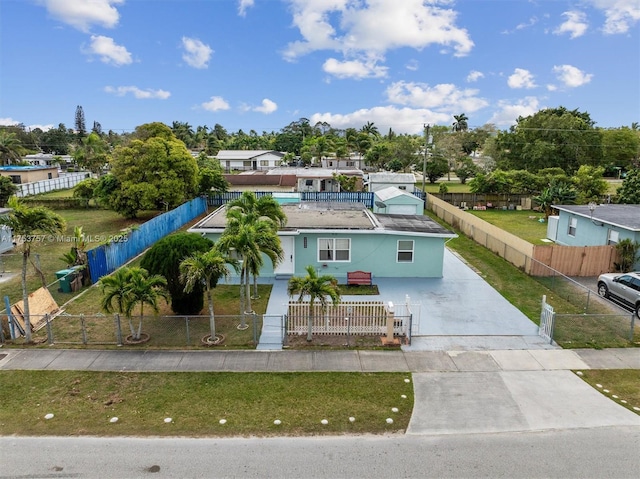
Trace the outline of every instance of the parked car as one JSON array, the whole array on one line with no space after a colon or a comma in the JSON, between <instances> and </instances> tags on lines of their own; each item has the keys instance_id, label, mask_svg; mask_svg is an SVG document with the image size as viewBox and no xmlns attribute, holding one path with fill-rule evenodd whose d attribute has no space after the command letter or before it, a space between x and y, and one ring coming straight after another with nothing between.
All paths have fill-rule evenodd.
<instances>
[{"instance_id":1,"label":"parked car","mask_svg":"<svg viewBox=\"0 0 640 479\"><path fill-rule=\"evenodd\" d=\"M621 303L625 306L632 308L640 320L640 272L631 272L622 274L614 273L608 273L600 275L598 279L598 294L602 297L614 300Z\"/></svg>"}]
</instances>

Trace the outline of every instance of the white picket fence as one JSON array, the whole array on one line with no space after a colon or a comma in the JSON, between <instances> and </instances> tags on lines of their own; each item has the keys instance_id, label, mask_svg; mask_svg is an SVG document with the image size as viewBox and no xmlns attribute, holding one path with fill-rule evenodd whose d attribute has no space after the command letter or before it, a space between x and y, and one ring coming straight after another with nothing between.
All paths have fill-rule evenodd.
<instances>
[{"instance_id":1,"label":"white picket fence","mask_svg":"<svg viewBox=\"0 0 640 479\"><path fill-rule=\"evenodd\" d=\"M16 185L18 188L16 195L18 197L24 197L61 189L69 189L75 187L80 182L89 177L91 173L85 172L78 172L74 173L67 173L60 177L28 183Z\"/></svg>"},{"instance_id":2,"label":"white picket fence","mask_svg":"<svg viewBox=\"0 0 640 479\"><path fill-rule=\"evenodd\" d=\"M382 301L364 301L362 302L347 302L336 305L329 305L323 310L320 304L316 302L313 307L313 324L312 333L320 335L384 335L387 331L387 319L389 314L393 314ZM306 334L308 330L309 311L310 303L306 302L289 302L287 318L287 334ZM400 316L394 315L394 334L403 335L407 333L410 316Z\"/></svg>"}]
</instances>

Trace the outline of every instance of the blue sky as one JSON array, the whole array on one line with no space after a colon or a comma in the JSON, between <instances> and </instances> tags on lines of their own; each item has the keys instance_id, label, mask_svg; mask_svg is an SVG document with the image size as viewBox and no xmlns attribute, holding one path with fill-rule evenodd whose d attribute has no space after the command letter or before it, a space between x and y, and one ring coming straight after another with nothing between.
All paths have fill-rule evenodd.
<instances>
[{"instance_id":1,"label":"blue sky","mask_svg":"<svg viewBox=\"0 0 640 479\"><path fill-rule=\"evenodd\" d=\"M312 122L325 121L335 128L360 127L370 120L383 132L421 133L423 124L451 125L454 114L466 113L471 128L491 123L504 130L518 118L545 108L562 106L588 112L599 127L618 127L640 121L640 0L456 0L0 0L0 124L21 123L28 127L74 127L76 105L82 105L88 129L98 120L104 131L129 132L142 123L182 121L194 126L220 124L230 131L276 131L303 116Z\"/></svg>"}]
</instances>

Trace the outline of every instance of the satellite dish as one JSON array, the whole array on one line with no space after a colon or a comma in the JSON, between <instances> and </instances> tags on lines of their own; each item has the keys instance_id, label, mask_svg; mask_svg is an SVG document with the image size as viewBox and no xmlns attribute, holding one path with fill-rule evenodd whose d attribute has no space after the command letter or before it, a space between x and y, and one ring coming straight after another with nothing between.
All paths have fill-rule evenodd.
<instances>
[{"instance_id":1,"label":"satellite dish","mask_svg":"<svg viewBox=\"0 0 640 479\"><path fill-rule=\"evenodd\" d=\"M380 201L375 201L376 206L383 209L386 208L386 204Z\"/></svg>"}]
</instances>

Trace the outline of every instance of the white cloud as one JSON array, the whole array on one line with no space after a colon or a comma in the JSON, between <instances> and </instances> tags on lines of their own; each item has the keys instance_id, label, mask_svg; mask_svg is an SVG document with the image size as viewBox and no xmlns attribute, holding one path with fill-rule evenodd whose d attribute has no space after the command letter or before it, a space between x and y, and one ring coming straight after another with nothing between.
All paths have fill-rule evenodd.
<instances>
[{"instance_id":1,"label":"white cloud","mask_svg":"<svg viewBox=\"0 0 640 479\"><path fill-rule=\"evenodd\" d=\"M510 103L504 100L498 102L498 109L492 116L487 123L492 123L499 127L514 125L518 117L526 117L532 115L541 109L539 105L539 100L535 97L526 97L514 103Z\"/></svg>"},{"instance_id":2,"label":"white cloud","mask_svg":"<svg viewBox=\"0 0 640 479\"><path fill-rule=\"evenodd\" d=\"M375 61L364 61L352 60L340 61L330 57L323 65L323 71L341 79L348 78L360 79L367 78L377 78L386 77L388 69L389 68L377 65Z\"/></svg>"},{"instance_id":3,"label":"white cloud","mask_svg":"<svg viewBox=\"0 0 640 479\"><path fill-rule=\"evenodd\" d=\"M360 129L364 124L370 121L376 124L381 131L391 128L397 133L422 134L424 123L437 124L449 124L452 112L440 113L428 109L400 108L393 106L381 106L358 110L347 114L315 113L310 118L310 124L326 121L334 128L343 129L352 127Z\"/></svg>"},{"instance_id":4,"label":"white cloud","mask_svg":"<svg viewBox=\"0 0 640 479\"><path fill-rule=\"evenodd\" d=\"M484 78L485 75L482 72L478 71L472 70L468 75L466 79L467 82L475 82L481 78Z\"/></svg>"},{"instance_id":5,"label":"white cloud","mask_svg":"<svg viewBox=\"0 0 640 479\"><path fill-rule=\"evenodd\" d=\"M51 16L84 32L88 32L93 24L107 28L113 28L119 23L119 13L115 6L124 3L124 0L40 0Z\"/></svg>"},{"instance_id":6,"label":"white cloud","mask_svg":"<svg viewBox=\"0 0 640 479\"><path fill-rule=\"evenodd\" d=\"M243 17L246 16L246 10L254 6L254 0L239 0L238 5L238 15Z\"/></svg>"},{"instance_id":7,"label":"white cloud","mask_svg":"<svg viewBox=\"0 0 640 479\"><path fill-rule=\"evenodd\" d=\"M194 38L184 37L182 39L182 46L185 51L182 56L182 59L190 66L199 69L204 69L208 67L208 63L212 55L213 51L210 47L199 40Z\"/></svg>"},{"instance_id":8,"label":"white cloud","mask_svg":"<svg viewBox=\"0 0 640 479\"><path fill-rule=\"evenodd\" d=\"M576 11L568 11L561 14L567 19L553 31L558 35L569 33L572 39L582 36L586 31L588 27L588 23L586 21L586 16L584 12Z\"/></svg>"},{"instance_id":9,"label":"white cloud","mask_svg":"<svg viewBox=\"0 0 640 479\"><path fill-rule=\"evenodd\" d=\"M592 74L587 74L574 66L568 65L553 66L553 70L557 77L566 87L575 88L586 84L590 82L593 76Z\"/></svg>"},{"instance_id":10,"label":"white cloud","mask_svg":"<svg viewBox=\"0 0 640 479\"><path fill-rule=\"evenodd\" d=\"M113 94L117 96L124 96L129 93L133 95L136 99L159 99L164 100L170 97L170 92L162 90L153 90L149 89L143 90L137 87L133 86L126 86L114 87L108 86L104 88L105 92Z\"/></svg>"},{"instance_id":11,"label":"white cloud","mask_svg":"<svg viewBox=\"0 0 640 479\"><path fill-rule=\"evenodd\" d=\"M276 111L278 107L276 103L269 99L266 98L262 100L261 106L252 108L252 111L258 112L266 114L270 114Z\"/></svg>"},{"instance_id":12,"label":"white cloud","mask_svg":"<svg viewBox=\"0 0 640 479\"><path fill-rule=\"evenodd\" d=\"M640 21L640 2L637 0L586 0L596 8L604 12L606 19L602 30L606 34L619 34L626 33L629 29Z\"/></svg>"},{"instance_id":13,"label":"white cloud","mask_svg":"<svg viewBox=\"0 0 640 479\"><path fill-rule=\"evenodd\" d=\"M419 68L419 63L417 60L413 59L412 59L406 64L406 68L411 71L417 71Z\"/></svg>"},{"instance_id":14,"label":"white cloud","mask_svg":"<svg viewBox=\"0 0 640 479\"><path fill-rule=\"evenodd\" d=\"M466 56L475 45L466 30L456 26L457 12L451 9L441 7L437 4L450 5L450 0L434 0L427 4L422 0L371 0L367 2L358 2L351 0L286 0L290 3L293 14L293 24L299 29L302 39L288 44L284 54L285 59L291 60L314 51L329 50L342 52L346 58L351 58L355 55L363 55L369 57L380 57L388 50L406 47L420 49L436 44L444 47L456 56Z\"/></svg>"},{"instance_id":15,"label":"white cloud","mask_svg":"<svg viewBox=\"0 0 640 479\"><path fill-rule=\"evenodd\" d=\"M478 97L478 90L474 89L458 89L454 84L439 84L432 87L427 84L421 83L399 81L392 84L386 90L387 98L390 103L420 108L432 108L440 110L473 112L485 107L489 104L485 99Z\"/></svg>"},{"instance_id":16,"label":"white cloud","mask_svg":"<svg viewBox=\"0 0 640 479\"><path fill-rule=\"evenodd\" d=\"M223 98L219 96L212 96L208 102L202 103L200 106L204 109L213 112L223 110L229 110L230 106L228 102Z\"/></svg>"},{"instance_id":17,"label":"white cloud","mask_svg":"<svg viewBox=\"0 0 640 479\"><path fill-rule=\"evenodd\" d=\"M529 89L534 88L538 85L535 84L533 75L526 69L516 68L513 74L508 77L507 83L509 87L515 89L525 88Z\"/></svg>"},{"instance_id":18,"label":"white cloud","mask_svg":"<svg viewBox=\"0 0 640 479\"><path fill-rule=\"evenodd\" d=\"M124 46L117 45L112 38L98 35L93 35L90 37L91 41L89 48L84 49L84 53L98 56L103 63L119 66L131 64L133 60L131 55Z\"/></svg>"},{"instance_id":19,"label":"white cloud","mask_svg":"<svg viewBox=\"0 0 640 479\"><path fill-rule=\"evenodd\" d=\"M0 118L0 125L5 126L14 126L20 124L20 122L11 118Z\"/></svg>"}]
</instances>

